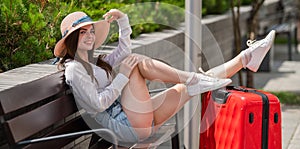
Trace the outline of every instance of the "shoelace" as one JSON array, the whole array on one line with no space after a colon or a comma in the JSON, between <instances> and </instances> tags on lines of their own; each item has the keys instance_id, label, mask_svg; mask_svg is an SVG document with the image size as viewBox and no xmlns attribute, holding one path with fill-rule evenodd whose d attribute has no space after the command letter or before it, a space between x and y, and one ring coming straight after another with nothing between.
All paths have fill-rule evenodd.
<instances>
[{"instance_id":1,"label":"shoelace","mask_svg":"<svg viewBox=\"0 0 300 149\"><path fill-rule=\"evenodd\" d=\"M208 73L204 72L202 68L199 68L199 72L204 76L207 76L204 78L200 78L203 80L207 81L211 81L216 79L214 76L213 72Z\"/></svg>"},{"instance_id":2,"label":"shoelace","mask_svg":"<svg viewBox=\"0 0 300 149\"><path fill-rule=\"evenodd\" d=\"M199 68L199 72L206 76L213 77L214 77L214 73L212 72L206 73L208 72L204 72L202 68Z\"/></svg>"},{"instance_id":3,"label":"shoelace","mask_svg":"<svg viewBox=\"0 0 300 149\"><path fill-rule=\"evenodd\" d=\"M256 42L256 40L247 40L246 45L247 43L248 48L249 47L255 44Z\"/></svg>"}]
</instances>

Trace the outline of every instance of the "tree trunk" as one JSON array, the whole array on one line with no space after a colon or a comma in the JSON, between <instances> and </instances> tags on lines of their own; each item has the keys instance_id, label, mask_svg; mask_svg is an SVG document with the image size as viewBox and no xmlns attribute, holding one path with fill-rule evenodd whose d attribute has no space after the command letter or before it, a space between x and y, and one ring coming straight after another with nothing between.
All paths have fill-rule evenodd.
<instances>
[{"instance_id":1,"label":"tree trunk","mask_svg":"<svg viewBox=\"0 0 300 149\"><path fill-rule=\"evenodd\" d=\"M254 0L252 3L252 9L251 14L249 20L249 25L248 29L249 33L249 38L250 40L254 40L256 38L257 34L258 22L257 15L260 8L264 2L264 0ZM247 74L246 72L247 78L246 76L247 80L246 86L252 88L254 87L254 82L253 75L254 75L252 71L247 70Z\"/></svg>"},{"instance_id":2,"label":"tree trunk","mask_svg":"<svg viewBox=\"0 0 300 149\"><path fill-rule=\"evenodd\" d=\"M0 60L0 73L7 71L7 69L1 59Z\"/></svg>"},{"instance_id":3,"label":"tree trunk","mask_svg":"<svg viewBox=\"0 0 300 149\"><path fill-rule=\"evenodd\" d=\"M236 12L235 9L235 2L234 0L230 0L231 11L232 15L233 28L234 34L234 42L236 50L234 53L235 56L241 52L241 41L240 24L240 0L237 1ZM243 86L243 82L242 73L240 70L238 73L239 83L239 85Z\"/></svg>"}]
</instances>

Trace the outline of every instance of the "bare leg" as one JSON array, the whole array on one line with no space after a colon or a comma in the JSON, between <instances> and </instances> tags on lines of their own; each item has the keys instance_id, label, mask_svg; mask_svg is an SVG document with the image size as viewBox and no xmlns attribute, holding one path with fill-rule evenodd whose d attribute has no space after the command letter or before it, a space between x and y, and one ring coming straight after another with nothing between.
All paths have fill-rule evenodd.
<instances>
[{"instance_id":1,"label":"bare leg","mask_svg":"<svg viewBox=\"0 0 300 149\"><path fill-rule=\"evenodd\" d=\"M153 115L152 104L150 101L150 96L148 92L148 89L146 85L145 80L139 72L138 67L136 67L132 72L129 83L126 86L123 90L121 100L122 107L128 118L132 126L135 130L141 140L142 139L148 137L151 133L151 127L153 120Z\"/></svg>"},{"instance_id":2,"label":"bare leg","mask_svg":"<svg viewBox=\"0 0 300 149\"><path fill-rule=\"evenodd\" d=\"M159 125L167 120L177 112L191 97L187 91L189 85L185 85L181 83L186 83L188 79L192 78L191 80L198 83L198 73L196 77L194 73L182 71L169 66L159 61L151 59L145 56L135 54L138 58L139 62L133 70L128 83L124 89L122 95L121 101L124 112L126 113L131 124L136 131L140 139L148 137L151 133L151 126L154 119L155 124L159 124ZM153 103L150 97L146 84L144 79L153 80L159 80L163 82L168 82L178 84L168 90L164 92L160 95L155 97ZM208 81L199 81L201 85L206 83L210 85L214 85L214 81L212 84ZM201 79L205 80L206 76L201 75Z\"/></svg>"},{"instance_id":3,"label":"bare leg","mask_svg":"<svg viewBox=\"0 0 300 149\"><path fill-rule=\"evenodd\" d=\"M180 70L179 70L168 65L159 61L158 61L142 55L134 54L135 56L140 57L138 58L142 60L141 61L138 65L140 72L142 75L144 77L149 80L159 80L163 82L174 83L174 84L181 83L186 83L186 80L192 75L190 74L192 73Z\"/></svg>"},{"instance_id":4,"label":"bare leg","mask_svg":"<svg viewBox=\"0 0 300 149\"><path fill-rule=\"evenodd\" d=\"M153 80L159 80L163 82L168 82L176 84L178 83L182 83L186 84L188 94L191 96L199 95L201 93L206 92L210 90L214 90L218 88L223 87L231 83L231 79L218 79L209 77L202 74L198 74L179 70L169 66L159 61L148 58L144 58L144 60L138 64L140 72L146 79ZM136 55L139 56L141 55Z\"/></svg>"},{"instance_id":5,"label":"bare leg","mask_svg":"<svg viewBox=\"0 0 300 149\"><path fill-rule=\"evenodd\" d=\"M229 61L221 65L215 67L207 71L206 73L211 75L215 77L222 78L229 78L231 77L243 68L243 66L241 58L241 53Z\"/></svg>"},{"instance_id":6,"label":"bare leg","mask_svg":"<svg viewBox=\"0 0 300 149\"><path fill-rule=\"evenodd\" d=\"M151 98L151 99L153 103L153 107L157 107L154 112L154 116L155 128L157 129L168 120L173 116L183 107L185 103L191 99L191 97L187 94L186 87L185 85L181 84L177 84L169 89ZM207 71L206 73L211 74L215 77L222 78L230 78L240 70L243 68L242 62L241 59L241 54L240 54L236 56L236 57L229 61L219 66L213 68Z\"/></svg>"},{"instance_id":7,"label":"bare leg","mask_svg":"<svg viewBox=\"0 0 300 149\"><path fill-rule=\"evenodd\" d=\"M252 45L252 41L246 41L249 42L249 48L241 52L241 53L231 60L219 66L215 67L211 69L205 73L210 74L215 77L222 78L229 78L231 77L244 67L246 67L252 71L255 72L257 71L262 61L272 45L275 37L275 31L270 31L268 35L263 39L258 41L253 44Z\"/></svg>"},{"instance_id":8,"label":"bare leg","mask_svg":"<svg viewBox=\"0 0 300 149\"><path fill-rule=\"evenodd\" d=\"M132 78L127 86L124 90L121 102L122 102L123 109L127 115L130 122L141 139L148 137L151 133L152 127L152 123L154 120L155 130L156 130L164 123L177 113L184 105L187 101L191 99L186 90L186 86L182 84L178 84L166 90L155 96L150 99L147 88L145 82L141 76L135 69ZM132 92L138 90L140 92Z\"/></svg>"},{"instance_id":9,"label":"bare leg","mask_svg":"<svg viewBox=\"0 0 300 149\"><path fill-rule=\"evenodd\" d=\"M160 80L164 82L181 83L185 82L190 77L191 73L175 69L159 61L151 59L147 57L139 55L135 55L140 57L140 61L137 66L132 72L129 83L127 84L122 93L121 103L124 111L126 113L129 120L132 126L135 130L140 138L141 139L148 137L151 133L151 129L154 118L154 112L153 112L156 107L153 107L153 104L150 98L146 84L145 79L152 80ZM174 89L169 89L172 90L167 92L167 96L172 98L179 95L184 89ZM174 106L164 109L170 113L174 113L174 107L179 105L176 101L180 101L175 99ZM190 98L187 93L186 95L185 93L186 99ZM180 86L185 86L184 84Z\"/></svg>"},{"instance_id":10,"label":"bare leg","mask_svg":"<svg viewBox=\"0 0 300 149\"><path fill-rule=\"evenodd\" d=\"M154 112L154 120L157 127L161 126L164 123L177 113L191 97L187 94L186 90L186 86L181 84L177 84L171 88L151 98L153 103L153 107L158 107ZM207 71L206 73L211 74L215 77L222 78L229 78L231 77L243 68L242 62L241 59L241 53L234 58L227 62L219 66L213 68Z\"/></svg>"},{"instance_id":11,"label":"bare leg","mask_svg":"<svg viewBox=\"0 0 300 149\"><path fill-rule=\"evenodd\" d=\"M156 129L158 128L173 116L183 107L185 103L191 99L186 90L186 86L182 84L176 84L176 85L163 92L162 92L151 98L153 105L154 106L158 107L154 112L154 118ZM160 105L155 105L158 104Z\"/></svg>"}]
</instances>

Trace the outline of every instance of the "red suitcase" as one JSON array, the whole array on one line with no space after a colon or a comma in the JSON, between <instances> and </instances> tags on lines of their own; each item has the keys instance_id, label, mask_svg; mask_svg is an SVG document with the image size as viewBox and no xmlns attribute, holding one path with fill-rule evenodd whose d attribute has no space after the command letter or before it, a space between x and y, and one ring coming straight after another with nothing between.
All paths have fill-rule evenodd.
<instances>
[{"instance_id":1,"label":"red suitcase","mask_svg":"<svg viewBox=\"0 0 300 149\"><path fill-rule=\"evenodd\" d=\"M246 88L230 86L225 89L217 90L203 94L202 101L202 106L200 144L200 149L282 149L281 139L282 141L281 132L281 114L280 103L277 97L267 92Z\"/></svg>"}]
</instances>

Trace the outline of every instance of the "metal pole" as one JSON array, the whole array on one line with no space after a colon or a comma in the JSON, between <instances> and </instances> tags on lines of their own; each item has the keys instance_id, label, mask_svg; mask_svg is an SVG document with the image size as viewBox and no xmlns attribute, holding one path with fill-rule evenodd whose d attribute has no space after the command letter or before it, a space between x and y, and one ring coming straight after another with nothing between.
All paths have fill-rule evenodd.
<instances>
[{"instance_id":1,"label":"metal pole","mask_svg":"<svg viewBox=\"0 0 300 149\"><path fill-rule=\"evenodd\" d=\"M201 51L201 30L202 30L201 26L202 4L202 0L186 0L185 3L185 57L186 55L185 62L185 71L196 71L201 64L201 57L197 57ZM200 96L196 97L193 97L198 99L192 99L184 108L184 116L186 121L190 119L188 127L184 131L184 144L186 148L192 149L199 148L200 116ZM197 104L196 109L194 108Z\"/></svg>"},{"instance_id":2,"label":"metal pole","mask_svg":"<svg viewBox=\"0 0 300 149\"><path fill-rule=\"evenodd\" d=\"M30 144L43 142L48 141L56 140L58 139L71 138L73 137L86 135L94 133L100 133L109 135L111 137L113 145L113 149L116 149L118 144L118 141L116 136L111 130L103 128L99 128L101 129L95 129L83 131L71 133L59 135L54 136L46 137L35 139L22 141L17 144L20 145L26 145Z\"/></svg>"}]
</instances>

